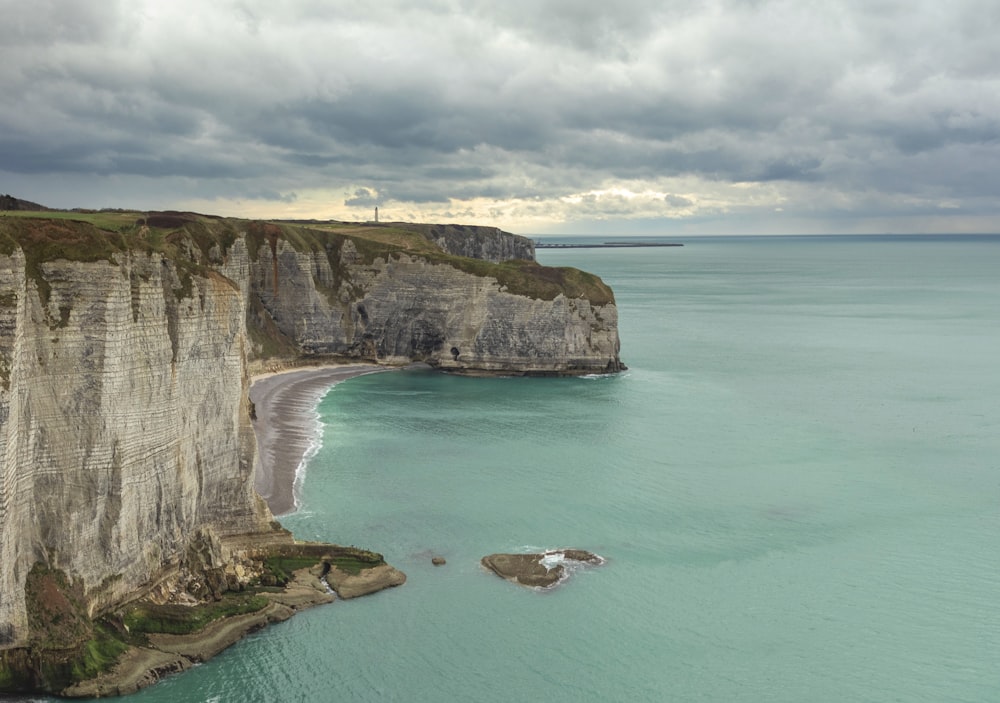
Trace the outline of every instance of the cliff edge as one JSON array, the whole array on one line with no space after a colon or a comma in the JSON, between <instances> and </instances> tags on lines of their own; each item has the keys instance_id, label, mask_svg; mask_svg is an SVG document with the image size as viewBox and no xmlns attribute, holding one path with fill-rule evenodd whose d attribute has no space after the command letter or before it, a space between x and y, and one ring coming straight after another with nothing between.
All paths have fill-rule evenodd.
<instances>
[{"instance_id":1,"label":"cliff edge","mask_svg":"<svg viewBox=\"0 0 1000 703\"><path fill-rule=\"evenodd\" d=\"M250 223L245 241L248 272L236 271L233 262L242 261L242 243L234 247L222 271L236 280L245 280L251 313L250 331L255 355L288 353L307 356L331 355L381 363L400 364L418 361L442 370L460 373L537 374L577 374L620 371L617 311L612 290L596 276L575 269L543 267L533 260L533 249L502 245L495 230L487 227L482 241L464 248L497 259L500 263L451 254L437 246L435 227L424 232L390 227L311 229L268 223ZM462 228L468 239L477 240L476 228ZM503 257L530 253L531 259Z\"/></svg>"},{"instance_id":2,"label":"cliff edge","mask_svg":"<svg viewBox=\"0 0 1000 703\"><path fill-rule=\"evenodd\" d=\"M256 449L248 399L249 361L339 356L391 365L417 361L458 373L565 374L619 371L617 314L612 291L596 277L576 270L541 267L521 239L487 228L248 222L181 213L114 213L6 213L0 220L0 565L0 691L61 691L105 673L135 641L126 623L126 607L145 600L157 607L210 605L267 584L270 559L298 548L253 489ZM243 615L262 602L235 608Z\"/></svg>"}]
</instances>

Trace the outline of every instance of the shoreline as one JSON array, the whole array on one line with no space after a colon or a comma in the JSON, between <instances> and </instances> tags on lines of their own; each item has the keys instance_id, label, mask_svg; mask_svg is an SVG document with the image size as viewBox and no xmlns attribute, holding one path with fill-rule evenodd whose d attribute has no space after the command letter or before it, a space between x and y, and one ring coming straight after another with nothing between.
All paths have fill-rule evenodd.
<instances>
[{"instance_id":1,"label":"shoreline","mask_svg":"<svg viewBox=\"0 0 1000 703\"><path fill-rule=\"evenodd\" d=\"M253 427L256 435L258 460L254 476L254 487L265 501L275 517L297 511L299 499L297 493L305 463L319 447L317 405L330 388L347 379L369 374L393 370L393 368L371 364L329 364L320 366L259 374L251 378L249 396L254 408Z\"/></svg>"},{"instance_id":2,"label":"shoreline","mask_svg":"<svg viewBox=\"0 0 1000 703\"><path fill-rule=\"evenodd\" d=\"M156 683L167 676L185 671L198 664L207 661L250 634L273 624L287 620L300 611L336 600L313 569L303 568L295 571L290 581L281 592L265 593L269 603L259 611L226 617L211 622L198 631L186 634L149 633L146 646L130 645L110 670L64 689L57 695L68 698L96 698L131 694ZM381 579L370 579L376 583L365 594L406 581L401 573L397 578L392 567L380 571Z\"/></svg>"},{"instance_id":3,"label":"shoreline","mask_svg":"<svg viewBox=\"0 0 1000 703\"><path fill-rule=\"evenodd\" d=\"M253 546L268 553L258 557L286 558L293 564L305 562L314 564L295 569L279 590L257 587L250 589L268 601L260 610L219 617L193 632L181 634L150 630L144 643L129 642L111 665L96 675L49 694L67 698L95 698L130 694L210 659L253 632L292 617L296 612L339 599L348 600L400 585L406 582L406 575L385 562L380 554L334 544L299 542L278 525L269 552L265 541ZM397 367L355 363L331 364L270 371L250 377L249 397L259 456L253 482L274 514L286 514L298 507L295 492L301 476L300 468L309 457L309 449L317 445L316 408L323 395L337 383L357 376L393 370ZM344 558L354 565L353 569L341 565ZM260 491L262 483L269 493Z\"/></svg>"}]
</instances>

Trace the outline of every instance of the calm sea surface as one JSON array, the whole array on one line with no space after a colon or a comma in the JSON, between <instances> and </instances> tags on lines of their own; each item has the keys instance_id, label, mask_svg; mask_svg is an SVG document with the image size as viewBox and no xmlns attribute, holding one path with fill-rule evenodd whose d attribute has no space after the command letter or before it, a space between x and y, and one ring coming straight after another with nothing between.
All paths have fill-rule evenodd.
<instances>
[{"instance_id":1,"label":"calm sea surface","mask_svg":"<svg viewBox=\"0 0 1000 703\"><path fill-rule=\"evenodd\" d=\"M575 266L601 275L617 292L624 375L576 379L467 379L413 371L360 377L335 387L320 404L324 444L307 469L302 510L282 521L300 537L379 549L410 577L404 588L315 609L253 636L206 664L129 698L138 701L929 701L1000 701L1000 238L689 238L683 248L538 251L542 264ZM478 559L491 552L580 547L606 556L607 565L577 573L567 584L547 594L519 588L481 570ZM429 557L440 554L449 562L434 568Z\"/></svg>"}]
</instances>

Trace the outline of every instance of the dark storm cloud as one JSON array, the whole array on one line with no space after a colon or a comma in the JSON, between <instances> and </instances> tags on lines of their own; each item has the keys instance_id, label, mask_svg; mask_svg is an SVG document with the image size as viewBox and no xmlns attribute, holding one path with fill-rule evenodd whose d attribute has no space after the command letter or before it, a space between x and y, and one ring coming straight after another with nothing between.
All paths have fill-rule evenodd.
<instances>
[{"instance_id":1,"label":"dark storm cloud","mask_svg":"<svg viewBox=\"0 0 1000 703\"><path fill-rule=\"evenodd\" d=\"M749 181L772 181L776 180L799 181L813 181L821 179L817 170L822 163L817 159L808 159L802 162L796 162L785 160L776 161L764 164L761 170L742 180Z\"/></svg>"},{"instance_id":2,"label":"dark storm cloud","mask_svg":"<svg viewBox=\"0 0 1000 703\"><path fill-rule=\"evenodd\" d=\"M0 7L3 11L0 26L0 44L7 47L28 46L36 48L62 43L92 43L106 40L114 36L120 16L117 2L92 2L88 0L35 0L31 2L4 2Z\"/></svg>"},{"instance_id":3,"label":"dark storm cloud","mask_svg":"<svg viewBox=\"0 0 1000 703\"><path fill-rule=\"evenodd\" d=\"M694 208L709 198L722 210L743 208L736 190L717 190L732 184L752 184L776 194L760 208L863 215L939 206L983 214L996 204L989 187L1000 178L1000 5L987 1L790 3L779 0L622 0L612 3L553 0L383 2L375 6L323 0L241 0L208 4L185 0L169 3L19 2L0 0L0 88L8 98L0 104L0 190L44 202L46 176L60 180L52 195L66 193L66 178L100 178L119 189L121 174L162 182L168 198L193 190L206 198L290 199L306 189L341 189L347 207L393 202L419 205L478 199L580 204L586 217L625 217L638 200L575 196L601 192L620 182L655 194L645 200L668 209ZM39 191L20 192L21 181Z\"/></svg>"}]
</instances>

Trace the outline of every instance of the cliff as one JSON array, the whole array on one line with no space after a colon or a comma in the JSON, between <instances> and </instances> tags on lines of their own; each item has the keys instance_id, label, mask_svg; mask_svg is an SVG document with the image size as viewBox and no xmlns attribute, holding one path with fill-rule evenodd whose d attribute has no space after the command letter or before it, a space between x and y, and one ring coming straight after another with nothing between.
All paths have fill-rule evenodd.
<instances>
[{"instance_id":1,"label":"cliff","mask_svg":"<svg viewBox=\"0 0 1000 703\"><path fill-rule=\"evenodd\" d=\"M420 233L444 252L452 255L484 260L496 263L513 260L535 260L535 251L533 241L525 237L514 235L493 227L453 225L435 225L402 223L395 226Z\"/></svg>"},{"instance_id":2,"label":"cliff","mask_svg":"<svg viewBox=\"0 0 1000 703\"><path fill-rule=\"evenodd\" d=\"M616 307L611 290L596 277L573 269L545 268L532 260L512 259L499 264L450 255L418 237L399 237L374 241L331 234L319 237L279 230L274 224L250 232L249 294L257 331L271 330L271 342L305 355L334 355L392 364L420 361L444 370L463 373L554 374L607 372L620 370ZM500 252L505 249L491 246L465 247Z\"/></svg>"},{"instance_id":3,"label":"cliff","mask_svg":"<svg viewBox=\"0 0 1000 703\"><path fill-rule=\"evenodd\" d=\"M502 264L460 257L439 247L433 229L298 226L247 222L172 213L147 217L138 223L124 214L94 216L100 226L67 219L0 218L0 565L0 690L52 689L94 674L73 668L74 657L110 637L93 622L141 596L211 600L260 580L267 554L292 543L251 487L256 451L248 404L248 361L261 358L336 355L393 364L419 360L445 370L468 373L584 373L619 370L616 307L610 290L597 278L572 269L547 269L530 260L504 258L529 252L521 242L495 234L463 248L453 241L447 249L494 255ZM439 236L456 239L455 228Z\"/></svg>"}]
</instances>

